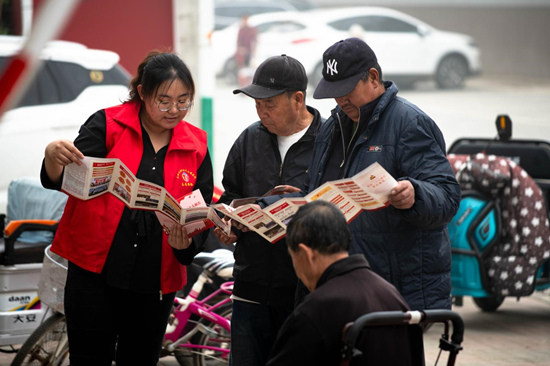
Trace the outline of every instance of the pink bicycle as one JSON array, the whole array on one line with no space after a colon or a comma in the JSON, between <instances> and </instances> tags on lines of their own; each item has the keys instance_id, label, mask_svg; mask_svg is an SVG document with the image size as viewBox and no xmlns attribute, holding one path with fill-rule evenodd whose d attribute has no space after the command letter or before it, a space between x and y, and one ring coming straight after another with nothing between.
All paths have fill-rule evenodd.
<instances>
[{"instance_id":1,"label":"pink bicycle","mask_svg":"<svg viewBox=\"0 0 550 366\"><path fill-rule=\"evenodd\" d=\"M234 283L230 281L221 283L212 293L200 299L205 284L213 282L216 278L226 280L231 279L234 260L231 252L222 248L211 253L201 253L196 256L194 262L202 267L202 271L189 293L185 298L176 297L174 310L170 317L161 355L174 355L180 365L209 366L228 364L231 341L230 324L232 309L230 297Z\"/></svg>"},{"instance_id":2,"label":"pink bicycle","mask_svg":"<svg viewBox=\"0 0 550 366\"><path fill-rule=\"evenodd\" d=\"M227 280L231 279L234 261L232 252L225 249L218 249L211 253L200 253L195 257L194 264L202 267L202 271L186 297L176 297L173 312L170 317L165 336L161 357L173 355L181 366L215 366L228 364L231 341L230 324L232 309L230 297L232 292L233 282ZM64 314L49 307L53 314L36 329L22 346L11 364L13 366L27 365L60 366L68 365L68 347L65 318Z\"/></svg>"}]
</instances>

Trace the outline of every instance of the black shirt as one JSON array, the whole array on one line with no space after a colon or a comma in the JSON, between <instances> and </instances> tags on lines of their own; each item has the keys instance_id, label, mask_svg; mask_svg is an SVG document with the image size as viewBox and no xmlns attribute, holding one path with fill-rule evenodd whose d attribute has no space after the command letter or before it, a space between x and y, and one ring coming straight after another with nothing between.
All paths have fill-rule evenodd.
<instances>
[{"instance_id":1,"label":"black shirt","mask_svg":"<svg viewBox=\"0 0 550 366\"><path fill-rule=\"evenodd\" d=\"M133 210L125 207L110 249L102 274L109 286L141 293L158 293L160 289L161 258L162 244L162 228L154 212L142 210ZM107 153L106 142L106 117L103 109L92 115L81 128L74 144L85 156L98 157L106 157ZM159 185L164 187L164 162L168 146L164 146L156 153L148 135L142 125L143 147L143 153L136 177ZM213 180L210 156L208 152L198 170L196 187L200 188L206 202L210 202L212 195ZM189 248L184 250L173 250L179 262L183 264L190 264L194 256L200 249L203 235L198 235L193 238L193 242ZM56 185L49 180L43 165L41 175L42 182L45 187L60 190L61 182Z\"/></svg>"}]
</instances>

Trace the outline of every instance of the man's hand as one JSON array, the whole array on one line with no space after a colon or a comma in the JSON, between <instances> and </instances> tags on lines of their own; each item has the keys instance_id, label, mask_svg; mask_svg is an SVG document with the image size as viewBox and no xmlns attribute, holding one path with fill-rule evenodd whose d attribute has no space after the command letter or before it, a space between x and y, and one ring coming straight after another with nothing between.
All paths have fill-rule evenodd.
<instances>
[{"instance_id":1,"label":"man's hand","mask_svg":"<svg viewBox=\"0 0 550 366\"><path fill-rule=\"evenodd\" d=\"M237 239L236 235L231 231L230 235L227 235L224 231L217 227L214 229L214 233L217 238L221 243L229 245L234 243Z\"/></svg>"},{"instance_id":2,"label":"man's hand","mask_svg":"<svg viewBox=\"0 0 550 366\"><path fill-rule=\"evenodd\" d=\"M249 230L249 228L235 220L231 220L231 224L234 228L235 227L242 232L248 232ZM251 204L249 205L259 210L261 210L261 206L257 204ZM291 187L290 185L289 187Z\"/></svg>"},{"instance_id":3,"label":"man's hand","mask_svg":"<svg viewBox=\"0 0 550 366\"><path fill-rule=\"evenodd\" d=\"M170 233L168 236L168 244L175 249L179 250L186 249L190 246L192 242L192 238L189 238L186 230L183 226L175 224L170 229Z\"/></svg>"},{"instance_id":4,"label":"man's hand","mask_svg":"<svg viewBox=\"0 0 550 366\"><path fill-rule=\"evenodd\" d=\"M302 190L298 188L290 185L278 185L280 186L276 186L265 194L263 196L279 195L291 193L296 193L301 191Z\"/></svg>"},{"instance_id":5,"label":"man's hand","mask_svg":"<svg viewBox=\"0 0 550 366\"><path fill-rule=\"evenodd\" d=\"M415 201L415 191L410 181L406 180L398 181L397 186L391 190L389 197L390 203L393 206L398 209L409 209L414 205Z\"/></svg>"}]
</instances>

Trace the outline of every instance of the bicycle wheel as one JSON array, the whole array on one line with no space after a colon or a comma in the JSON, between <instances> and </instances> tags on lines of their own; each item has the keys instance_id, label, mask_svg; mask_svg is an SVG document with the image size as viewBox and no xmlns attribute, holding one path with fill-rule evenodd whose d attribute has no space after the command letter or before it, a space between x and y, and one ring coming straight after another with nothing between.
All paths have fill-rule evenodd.
<instances>
[{"instance_id":1,"label":"bicycle wheel","mask_svg":"<svg viewBox=\"0 0 550 366\"><path fill-rule=\"evenodd\" d=\"M68 342L66 330L65 316L60 313L55 313L44 321L40 326L38 326L21 347L10 366L34 365L51 366L62 366L69 365L68 353Z\"/></svg>"},{"instance_id":2,"label":"bicycle wheel","mask_svg":"<svg viewBox=\"0 0 550 366\"><path fill-rule=\"evenodd\" d=\"M212 329L218 333L215 337L201 333L194 336L191 340L191 342L198 345L215 347L224 349L229 351L231 343L231 335L229 331L214 323L201 318L199 322ZM226 365L229 360L229 353L205 349L199 349L195 350L191 350L193 357L193 366L217 366ZM220 307L216 312L218 314L229 320L231 319L232 311L232 304L228 303ZM181 366L189 365L189 353L180 355L176 351L174 355L176 359Z\"/></svg>"}]
</instances>

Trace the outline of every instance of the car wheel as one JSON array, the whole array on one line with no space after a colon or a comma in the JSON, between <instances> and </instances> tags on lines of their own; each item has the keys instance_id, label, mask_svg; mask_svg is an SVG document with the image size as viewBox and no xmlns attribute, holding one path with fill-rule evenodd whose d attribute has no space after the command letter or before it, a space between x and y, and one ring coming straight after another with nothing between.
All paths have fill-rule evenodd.
<instances>
[{"instance_id":1,"label":"car wheel","mask_svg":"<svg viewBox=\"0 0 550 366\"><path fill-rule=\"evenodd\" d=\"M322 78L323 63L321 62L317 64L312 73L308 76L308 80L309 84L310 85L315 89Z\"/></svg>"},{"instance_id":2,"label":"car wheel","mask_svg":"<svg viewBox=\"0 0 550 366\"><path fill-rule=\"evenodd\" d=\"M466 61L461 56L453 55L444 58L439 65L436 72L436 81L439 88L444 89L455 89L463 87L465 79L468 73L468 67Z\"/></svg>"}]
</instances>

